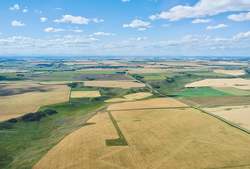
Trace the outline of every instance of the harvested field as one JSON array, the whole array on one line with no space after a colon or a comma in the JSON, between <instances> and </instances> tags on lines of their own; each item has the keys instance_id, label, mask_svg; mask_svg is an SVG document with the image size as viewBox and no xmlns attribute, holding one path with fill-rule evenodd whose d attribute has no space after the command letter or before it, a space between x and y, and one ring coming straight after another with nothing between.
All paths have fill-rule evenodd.
<instances>
[{"instance_id":1,"label":"harvested field","mask_svg":"<svg viewBox=\"0 0 250 169\"><path fill-rule=\"evenodd\" d=\"M23 89L21 93L13 95L4 96L0 96L0 121L8 120L8 119L20 116L26 113L34 112L38 110L41 106L58 103L67 101L69 97L69 89L67 86L61 85L45 85L31 84L27 84L23 83L25 84L10 84L10 86L6 88L11 88L15 91L18 89L18 90ZM27 90L32 86L32 90ZM16 85L19 88L17 88L13 87ZM34 90L34 86L36 87L37 90ZM26 92L24 92L24 88Z\"/></svg>"},{"instance_id":2,"label":"harvested field","mask_svg":"<svg viewBox=\"0 0 250 169\"><path fill-rule=\"evenodd\" d=\"M208 86L213 87L234 87L240 89L246 90L250 90L250 80L239 78L234 78L228 79L228 78L226 79L207 79L199 81L194 82L186 85L185 87L204 87Z\"/></svg>"},{"instance_id":3,"label":"harvested field","mask_svg":"<svg viewBox=\"0 0 250 169\"><path fill-rule=\"evenodd\" d=\"M188 104L200 107L210 107L225 106L229 106L246 105L250 105L250 97L248 96L219 96L215 97L190 97L187 99L180 99L184 102Z\"/></svg>"},{"instance_id":4,"label":"harvested field","mask_svg":"<svg viewBox=\"0 0 250 169\"><path fill-rule=\"evenodd\" d=\"M112 123L108 116L108 113L101 113L89 120L87 125L76 131L65 138L57 145L48 152L32 169L63 169L67 168L76 169L172 169L181 169L228 168L233 168L250 167L250 139L248 135L213 118L196 110L190 108L169 109L118 111L111 111L128 143L128 146L107 146L105 143L107 139L116 139L118 136Z\"/></svg>"},{"instance_id":5,"label":"harvested field","mask_svg":"<svg viewBox=\"0 0 250 169\"><path fill-rule=\"evenodd\" d=\"M71 91L71 98L93 98L100 97L101 96L99 91Z\"/></svg>"},{"instance_id":6,"label":"harvested field","mask_svg":"<svg viewBox=\"0 0 250 169\"><path fill-rule=\"evenodd\" d=\"M114 103L121 102L134 101L132 99L120 98L113 98L111 99L105 100L105 102L110 103Z\"/></svg>"},{"instance_id":7,"label":"harvested field","mask_svg":"<svg viewBox=\"0 0 250 169\"><path fill-rule=\"evenodd\" d=\"M140 101L136 101L120 103L113 104L108 107L108 110L112 111L115 110L125 110L142 109L147 109L164 108L182 107L187 107L187 105L174 99L170 98L154 98L152 99L144 100Z\"/></svg>"},{"instance_id":8,"label":"harvested field","mask_svg":"<svg viewBox=\"0 0 250 169\"><path fill-rule=\"evenodd\" d=\"M244 75L246 72L243 70L227 70L221 69L217 69L213 71L216 73L225 74L227 75L238 76Z\"/></svg>"},{"instance_id":9,"label":"harvested field","mask_svg":"<svg viewBox=\"0 0 250 169\"><path fill-rule=\"evenodd\" d=\"M117 80L115 81L84 81L84 85L87 86L96 87L113 88L122 88L126 89L133 88L140 88L145 87L145 84L136 82L135 81Z\"/></svg>"},{"instance_id":10,"label":"harvested field","mask_svg":"<svg viewBox=\"0 0 250 169\"><path fill-rule=\"evenodd\" d=\"M246 106L223 106L212 108L204 108L204 110L208 112L219 116L229 121L242 127L243 128L248 129L246 130L250 131L250 106L248 105L244 105Z\"/></svg>"},{"instance_id":11,"label":"harvested field","mask_svg":"<svg viewBox=\"0 0 250 169\"><path fill-rule=\"evenodd\" d=\"M136 93L125 95L124 98L115 98L106 100L105 102L112 103L119 102L123 102L137 100L146 98L152 96L152 93L146 92L138 92L140 93Z\"/></svg>"},{"instance_id":12,"label":"harvested field","mask_svg":"<svg viewBox=\"0 0 250 169\"><path fill-rule=\"evenodd\" d=\"M123 96L127 99L130 99L135 100L142 99L152 96L152 93L146 92L140 92L136 93L130 94Z\"/></svg>"}]
</instances>

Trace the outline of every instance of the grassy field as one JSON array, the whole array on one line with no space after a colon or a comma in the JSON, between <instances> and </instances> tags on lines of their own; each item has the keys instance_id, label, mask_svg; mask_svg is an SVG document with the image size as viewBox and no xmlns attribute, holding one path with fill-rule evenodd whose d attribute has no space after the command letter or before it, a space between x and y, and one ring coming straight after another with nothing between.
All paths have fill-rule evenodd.
<instances>
[{"instance_id":1,"label":"grassy field","mask_svg":"<svg viewBox=\"0 0 250 169\"><path fill-rule=\"evenodd\" d=\"M246 105L250 105L250 97L248 96L223 96L217 97L210 96L206 97L191 97L182 99L182 101L188 104L189 104L200 107L209 107L226 106L231 106Z\"/></svg>"},{"instance_id":2,"label":"grassy field","mask_svg":"<svg viewBox=\"0 0 250 169\"><path fill-rule=\"evenodd\" d=\"M22 83L24 84L7 85L8 89L4 88L1 90L5 90L5 95L7 90L10 95L4 96L0 96L0 121L2 121L15 117L22 115L26 113L33 112L37 111L41 106L63 102L68 101L69 97L69 89L67 86L63 85L40 85L29 83Z\"/></svg>"},{"instance_id":3,"label":"grassy field","mask_svg":"<svg viewBox=\"0 0 250 169\"><path fill-rule=\"evenodd\" d=\"M205 168L218 168L249 167L250 153L249 137L244 133L203 113L188 107L161 109L160 107L157 109L125 110L129 107L123 107L122 102L119 111L113 110L111 112L128 144L128 146L114 146L106 145L106 140L115 139L119 138L118 134L107 112L100 113L88 121L89 125L82 128L73 133L68 136L46 154L34 167L34 169L40 169L69 168L76 169L80 168L87 169L109 169L113 168L142 169L164 169L168 168L175 169L186 168L184 169ZM134 108L133 106L128 108Z\"/></svg>"},{"instance_id":4,"label":"grassy field","mask_svg":"<svg viewBox=\"0 0 250 169\"><path fill-rule=\"evenodd\" d=\"M31 169L34 164L51 148L67 135L84 125L84 121L87 117L88 113L95 111L98 108L103 105L103 102L93 101L84 101L78 100L78 102L67 103L44 107L43 109L49 108L58 111L58 114L43 118L41 121L35 122L28 122L6 123L0 123L0 169Z\"/></svg>"},{"instance_id":5,"label":"grassy field","mask_svg":"<svg viewBox=\"0 0 250 169\"><path fill-rule=\"evenodd\" d=\"M246 96L250 95L250 90L243 90L232 87L226 87L224 88L215 88L215 89L223 92L226 93L237 96Z\"/></svg>"},{"instance_id":6,"label":"grassy field","mask_svg":"<svg viewBox=\"0 0 250 169\"><path fill-rule=\"evenodd\" d=\"M230 94L229 93L218 90L208 87L201 87L197 88L187 88L182 91L178 93L175 94L179 97L198 97L215 96L213 97L220 96L228 96L232 95Z\"/></svg>"}]
</instances>

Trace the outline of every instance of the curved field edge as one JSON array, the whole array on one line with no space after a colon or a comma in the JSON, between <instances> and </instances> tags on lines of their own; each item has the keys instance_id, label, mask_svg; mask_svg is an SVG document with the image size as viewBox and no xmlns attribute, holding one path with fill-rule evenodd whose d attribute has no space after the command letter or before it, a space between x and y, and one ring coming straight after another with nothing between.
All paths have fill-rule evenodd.
<instances>
[{"instance_id":1,"label":"curved field edge","mask_svg":"<svg viewBox=\"0 0 250 169\"><path fill-rule=\"evenodd\" d=\"M44 155L54 146L64 138L64 137L83 126L88 118L99 109L104 105L103 101L96 101L84 99L81 99L76 102L64 103L42 107L41 110L49 108L57 111L58 113L52 116L46 117L37 122L19 122L15 124L11 124L1 123L0 128L0 169L29 169Z\"/></svg>"}]
</instances>

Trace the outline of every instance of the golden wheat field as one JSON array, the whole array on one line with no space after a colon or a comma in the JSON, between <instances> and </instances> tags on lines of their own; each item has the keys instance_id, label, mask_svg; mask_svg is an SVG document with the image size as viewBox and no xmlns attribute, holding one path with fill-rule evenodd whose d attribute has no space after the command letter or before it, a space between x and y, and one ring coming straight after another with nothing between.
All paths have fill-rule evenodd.
<instances>
[{"instance_id":1,"label":"golden wheat field","mask_svg":"<svg viewBox=\"0 0 250 169\"><path fill-rule=\"evenodd\" d=\"M111 111L111 112L128 143L128 146L109 146L105 144L107 139L114 139L118 137L115 128L110 119L107 112L100 113L89 120L87 125L69 135L47 153L32 169L64 169L68 168L75 169L168 169L194 169L217 168L226 168L249 167L250 155L250 139L248 135L213 118L196 110L188 108L149 109L145 110L135 110L125 111L127 110Z\"/></svg>"},{"instance_id":2,"label":"golden wheat field","mask_svg":"<svg viewBox=\"0 0 250 169\"><path fill-rule=\"evenodd\" d=\"M112 111L114 110L118 110L143 109L150 109L163 108L180 107L187 107L187 105L174 99L170 98L155 98L151 99L144 100L138 101L134 101L121 103L111 104L112 105L108 106L108 110Z\"/></svg>"},{"instance_id":3,"label":"golden wheat field","mask_svg":"<svg viewBox=\"0 0 250 169\"><path fill-rule=\"evenodd\" d=\"M114 98L106 100L105 102L112 103L119 102L123 102L137 100L147 98L153 95L151 94L153 93L145 92L137 92L139 93L135 93L126 95L122 98Z\"/></svg>"},{"instance_id":4,"label":"golden wheat field","mask_svg":"<svg viewBox=\"0 0 250 169\"><path fill-rule=\"evenodd\" d=\"M72 91L71 94L71 98L91 98L100 97L101 96L99 91Z\"/></svg>"},{"instance_id":5,"label":"golden wheat field","mask_svg":"<svg viewBox=\"0 0 250 169\"><path fill-rule=\"evenodd\" d=\"M8 119L20 116L26 113L34 112L38 110L41 106L58 103L67 101L69 98L69 89L67 86L63 85L44 85L25 83L21 83L23 84L10 84L5 87L4 90L8 89L12 92L16 90L23 90L27 92L25 92L18 94L4 96L0 96L0 121L8 120ZM34 89L35 87L35 91L32 90L30 89Z\"/></svg>"},{"instance_id":6,"label":"golden wheat field","mask_svg":"<svg viewBox=\"0 0 250 169\"><path fill-rule=\"evenodd\" d=\"M87 86L94 87L98 87L115 88L122 88L126 89L133 88L140 88L145 87L145 84L133 81L120 80L119 82L119 80L109 81L100 81L94 80L92 81L84 81L84 85Z\"/></svg>"},{"instance_id":7,"label":"golden wheat field","mask_svg":"<svg viewBox=\"0 0 250 169\"><path fill-rule=\"evenodd\" d=\"M245 74L246 72L243 70L227 70L221 69L217 69L213 71L216 73L223 74L235 76L240 76Z\"/></svg>"},{"instance_id":8,"label":"golden wheat field","mask_svg":"<svg viewBox=\"0 0 250 169\"><path fill-rule=\"evenodd\" d=\"M228 78L224 79L207 79L190 83L184 86L187 87L204 87L208 86L213 87L232 87L245 90L250 90L250 80L245 79L241 78Z\"/></svg>"},{"instance_id":9,"label":"golden wheat field","mask_svg":"<svg viewBox=\"0 0 250 169\"><path fill-rule=\"evenodd\" d=\"M211 108L204 108L204 110L208 112L219 116L227 120L244 128L250 131L250 106L248 105L245 105L241 106L222 106Z\"/></svg>"}]
</instances>

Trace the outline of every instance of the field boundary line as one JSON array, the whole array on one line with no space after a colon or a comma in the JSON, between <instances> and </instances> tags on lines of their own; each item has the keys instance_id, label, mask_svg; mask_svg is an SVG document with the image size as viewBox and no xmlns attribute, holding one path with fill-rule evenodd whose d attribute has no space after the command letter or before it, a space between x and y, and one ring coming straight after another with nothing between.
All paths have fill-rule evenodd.
<instances>
[{"instance_id":1,"label":"field boundary line","mask_svg":"<svg viewBox=\"0 0 250 169\"><path fill-rule=\"evenodd\" d=\"M140 108L126 109L112 110L108 110L111 111L123 111L138 110L152 110L156 109L154 110L160 109L164 110L165 109L189 109L193 107L188 106L184 106L182 107L169 107L155 108Z\"/></svg>"},{"instance_id":2,"label":"field boundary line","mask_svg":"<svg viewBox=\"0 0 250 169\"><path fill-rule=\"evenodd\" d=\"M203 113L211 116L231 126L232 127L236 128L248 134L250 134L250 131L236 124L231 122L224 118L219 116L212 113L210 113L204 110L199 108L200 107L190 106L193 108L197 110L198 110Z\"/></svg>"},{"instance_id":3,"label":"field boundary line","mask_svg":"<svg viewBox=\"0 0 250 169\"><path fill-rule=\"evenodd\" d=\"M236 168L241 167L245 167L250 166L250 164L241 164L243 165L231 166L227 166L214 168L203 168L206 169L223 169L234 168L238 167Z\"/></svg>"}]
</instances>

